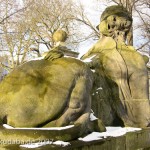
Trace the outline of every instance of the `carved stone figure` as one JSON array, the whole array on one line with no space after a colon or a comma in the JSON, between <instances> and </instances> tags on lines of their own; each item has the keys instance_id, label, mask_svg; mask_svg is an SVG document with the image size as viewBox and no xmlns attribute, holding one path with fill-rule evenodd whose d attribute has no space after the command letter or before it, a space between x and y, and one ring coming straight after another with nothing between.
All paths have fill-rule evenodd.
<instances>
[{"instance_id":1,"label":"carved stone figure","mask_svg":"<svg viewBox=\"0 0 150 150\"><path fill-rule=\"evenodd\" d=\"M41 60L31 61L20 66L13 71L1 82L0 87L0 119L1 123L6 123L14 127L58 127L70 125L75 124L80 124L84 126L81 130L81 135L93 130L90 126L91 100L90 92L92 87L93 79L92 73L84 63L78 60L71 58L60 58L53 61Z\"/></svg>"},{"instance_id":2,"label":"carved stone figure","mask_svg":"<svg viewBox=\"0 0 150 150\"><path fill-rule=\"evenodd\" d=\"M77 58L79 54L78 52L73 51L66 46L66 41L68 36L66 32L63 30L56 30L58 31L54 32L53 36L54 46L53 48L48 51L50 52L47 52L44 59L47 60L51 60L62 57L64 56Z\"/></svg>"},{"instance_id":3,"label":"carved stone figure","mask_svg":"<svg viewBox=\"0 0 150 150\"><path fill-rule=\"evenodd\" d=\"M110 85L112 90L113 100L112 105L117 114L123 121L125 126L144 127L148 126L150 122L150 105L148 95L148 80L147 69L143 57L131 46L126 45L127 36L130 30L132 23L132 19L126 9L120 6L110 6L102 13L101 18L101 22L99 26L98 26L102 36L99 40L82 58L84 60L87 58L92 57L92 62L89 64L91 68L93 68L99 73L103 73L107 79L109 81L114 83Z\"/></svg>"},{"instance_id":4,"label":"carved stone figure","mask_svg":"<svg viewBox=\"0 0 150 150\"><path fill-rule=\"evenodd\" d=\"M64 139L64 132L60 132L59 136L53 137L53 139L70 140L78 137L93 131L105 131L105 128L100 120L90 121L91 107L91 91L93 84L93 75L91 71L86 64L79 60L72 58L67 58L63 57L62 52L59 53L59 48L58 51L52 50L47 54L46 59L30 61L20 66L15 69L1 82L0 87L0 121L1 125L5 123L14 127L25 127L29 128L34 127L60 127L70 125L81 126L78 132L76 127L71 130L70 134ZM0 138L2 137L0 131Z\"/></svg>"}]
</instances>

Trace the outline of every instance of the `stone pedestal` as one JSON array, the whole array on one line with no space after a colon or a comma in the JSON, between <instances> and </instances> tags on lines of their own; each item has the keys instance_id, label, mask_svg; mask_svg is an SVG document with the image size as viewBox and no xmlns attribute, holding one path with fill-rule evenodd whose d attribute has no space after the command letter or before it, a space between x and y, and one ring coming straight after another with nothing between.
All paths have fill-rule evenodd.
<instances>
[{"instance_id":1,"label":"stone pedestal","mask_svg":"<svg viewBox=\"0 0 150 150\"><path fill-rule=\"evenodd\" d=\"M2 145L1 143L0 150L38 150L60 150L99 150L135 150L139 149L150 150L150 128L146 128L139 131L131 132L130 132L122 136L116 137L110 137L94 141L86 142L81 141L77 140L73 141L70 141L70 145L63 147L64 146L49 145L44 145L40 147L34 148L23 148L16 144L8 145ZM15 136L14 134L14 138L15 140ZM46 132L45 134L48 135ZM37 132L35 131L34 131L35 133ZM44 136L44 132L43 135Z\"/></svg>"}]
</instances>

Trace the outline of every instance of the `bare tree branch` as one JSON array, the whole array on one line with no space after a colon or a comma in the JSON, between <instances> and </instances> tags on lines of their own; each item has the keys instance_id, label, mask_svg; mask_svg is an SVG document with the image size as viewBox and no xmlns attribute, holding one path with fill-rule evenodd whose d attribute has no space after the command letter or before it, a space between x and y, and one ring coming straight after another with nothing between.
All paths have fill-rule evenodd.
<instances>
[{"instance_id":1,"label":"bare tree branch","mask_svg":"<svg viewBox=\"0 0 150 150\"><path fill-rule=\"evenodd\" d=\"M144 44L141 44L143 45L136 49L139 50L141 49L150 43L150 41L145 42Z\"/></svg>"}]
</instances>

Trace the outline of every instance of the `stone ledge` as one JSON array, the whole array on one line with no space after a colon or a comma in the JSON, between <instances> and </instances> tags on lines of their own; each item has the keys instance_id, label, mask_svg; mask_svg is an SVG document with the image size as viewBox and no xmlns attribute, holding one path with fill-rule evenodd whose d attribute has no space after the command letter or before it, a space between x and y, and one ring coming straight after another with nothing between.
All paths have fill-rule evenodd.
<instances>
[{"instance_id":1,"label":"stone ledge","mask_svg":"<svg viewBox=\"0 0 150 150\"><path fill-rule=\"evenodd\" d=\"M37 148L22 148L18 146L20 145L11 145L3 146L1 145L0 149L3 150L41 150L61 150L134 150L141 149L150 150L150 128L145 128L140 131L130 132L125 134L125 135L117 137L109 137L107 138L89 142L78 141L80 140L72 141L70 143L71 145L63 147L59 146L49 145L42 146Z\"/></svg>"}]
</instances>

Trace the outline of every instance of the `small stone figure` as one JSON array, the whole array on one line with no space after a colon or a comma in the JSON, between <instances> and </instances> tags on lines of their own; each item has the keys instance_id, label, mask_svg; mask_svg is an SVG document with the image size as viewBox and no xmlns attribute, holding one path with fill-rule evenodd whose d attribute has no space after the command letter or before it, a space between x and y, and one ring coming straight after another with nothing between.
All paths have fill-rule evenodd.
<instances>
[{"instance_id":1,"label":"small stone figure","mask_svg":"<svg viewBox=\"0 0 150 150\"><path fill-rule=\"evenodd\" d=\"M55 42L55 46L50 50L44 58L46 60L52 60L63 57L64 56L63 51L64 50L65 50L69 49L65 46L65 42L67 38L67 34L66 32L62 30L57 30L59 31L54 32L53 37L53 41Z\"/></svg>"},{"instance_id":2,"label":"small stone figure","mask_svg":"<svg viewBox=\"0 0 150 150\"><path fill-rule=\"evenodd\" d=\"M107 78L116 84L118 88L112 88L114 97L113 105L118 115L123 121L125 126L141 127L145 127L149 125L150 121L150 104L148 96L148 80L147 69L143 57L137 52L133 46L126 45L127 36L130 30L132 23L132 19L130 15L126 9L121 6L110 6L102 13L101 18L101 22L98 27L100 31L102 36L99 40L81 59L85 59L93 56L92 61L89 65L93 68L99 72L103 72Z\"/></svg>"},{"instance_id":3,"label":"small stone figure","mask_svg":"<svg viewBox=\"0 0 150 150\"><path fill-rule=\"evenodd\" d=\"M49 50L44 58L46 60L51 60L51 61L55 59L60 58L64 56L77 58L79 53L74 51L72 51L67 47L65 42L66 42L68 36L66 32L63 30L56 30L58 31L54 32L53 36L54 46L53 48Z\"/></svg>"}]
</instances>

